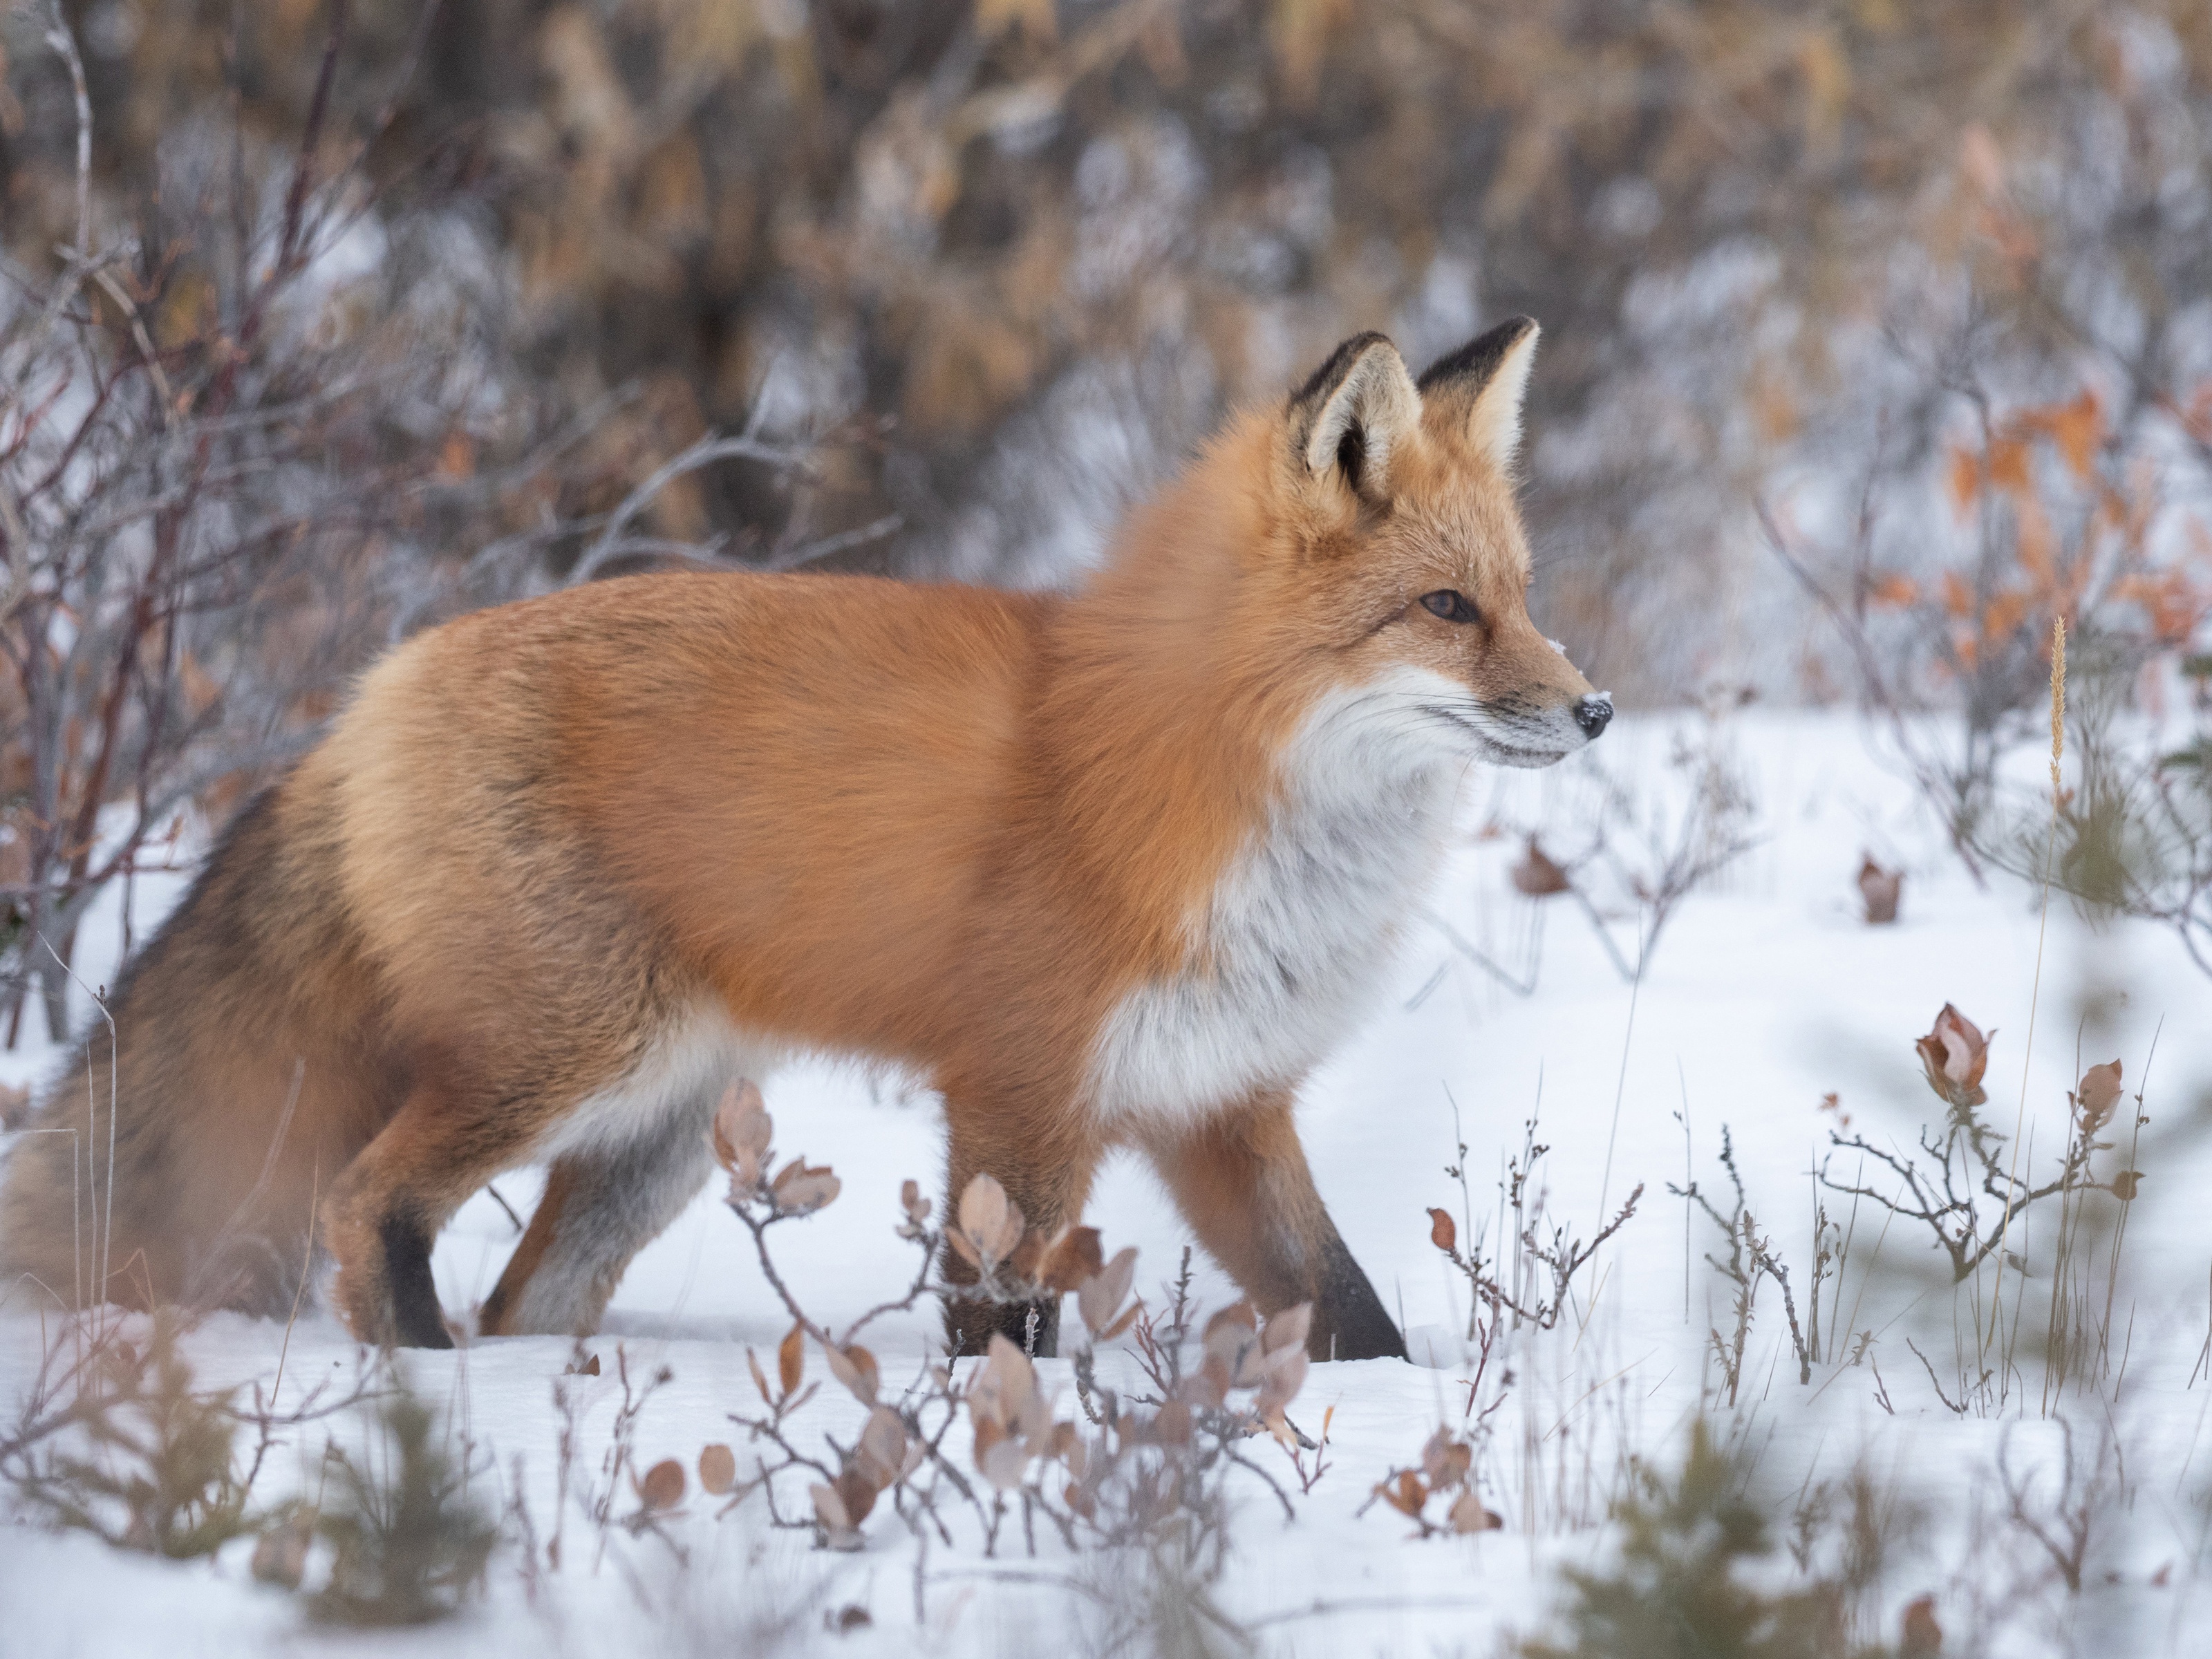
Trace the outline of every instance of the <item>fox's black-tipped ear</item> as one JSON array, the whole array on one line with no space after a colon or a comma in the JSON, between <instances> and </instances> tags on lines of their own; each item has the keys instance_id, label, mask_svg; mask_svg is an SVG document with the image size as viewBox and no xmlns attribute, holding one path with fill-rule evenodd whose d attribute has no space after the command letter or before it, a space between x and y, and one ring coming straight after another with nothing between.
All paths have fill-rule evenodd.
<instances>
[{"instance_id":1,"label":"fox's black-tipped ear","mask_svg":"<svg viewBox=\"0 0 2212 1659\"><path fill-rule=\"evenodd\" d=\"M1395 347L1382 335L1369 331L1344 342L1291 400L1291 435L1299 463L1316 478L1336 471L1354 492L1373 501L1386 500L1392 453L1420 421L1420 398Z\"/></svg>"},{"instance_id":2,"label":"fox's black-tipped ear","mask_svg":"<svg viewBox=\"0 0 2212 1659\"><path fill-rule=\"evenodd\" d=\"M1518 451L1522 428L1521 410L1540 328L1533 319L1520 315L1500 324L1432 365L1420 378L1417 388L1425 403L1462 421L1470 441L1502 471L1510 469Z\"/></svg>"}]
</instances>

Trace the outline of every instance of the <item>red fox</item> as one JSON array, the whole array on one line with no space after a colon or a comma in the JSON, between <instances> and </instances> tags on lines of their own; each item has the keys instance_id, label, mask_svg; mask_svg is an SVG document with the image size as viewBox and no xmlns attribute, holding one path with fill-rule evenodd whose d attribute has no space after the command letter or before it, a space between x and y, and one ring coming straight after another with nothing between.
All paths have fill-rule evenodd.
<instances>
[{"instance_id":1,"label":"red fox","mask_svg":"<svg viewBox=\"0 0 2212 1659\"><path fill-rule=\"evenodd\" d=\"M1292 1121L1300 1079L1352 1028L1438 858L1455 792L1473 763L1547 766L1597 738L1613 709L1528 617L1528 557L1510 483L1536 325L1516 318L1434 365L1417 383L1382 335L1347 340L1286 404L1236 418L1171 487L1130 518L1099 572L1069 598L830 575L663 574L614 580L465 617L405 642L368 672L326 738L233 823L180 907L120 978L108 1297L285 1311L325 1249L337 1308L362 1340L450 1346L429 1269L432 1241L467 1196L518 1164L550 1165L544 1199L480 1316L483 1334L589 1332L631 1259L705 1183L713 1106L726 1085L804 1053L857 1055L915 1068L944 1096L951 1194L987 1170L1047 1233L1077 1221L1103 1155L1124 1146L1149 1156L1200 1240L1263 1312L1310 1300L1315 1358L1402 1355L1402 1339L1323 1208ZM13 1156L0 1194L0 1262L67 1285L74 1191L67 1136L41 1136ZM95 1042L46 1109L106 1141L107 1045ZM1031 1312L955 1300L946 1316L957 1348L1024 1330ZM1038 1309L1036 1348L1054 1352L1056 1309Z\"/></svg>"}]
</instances>

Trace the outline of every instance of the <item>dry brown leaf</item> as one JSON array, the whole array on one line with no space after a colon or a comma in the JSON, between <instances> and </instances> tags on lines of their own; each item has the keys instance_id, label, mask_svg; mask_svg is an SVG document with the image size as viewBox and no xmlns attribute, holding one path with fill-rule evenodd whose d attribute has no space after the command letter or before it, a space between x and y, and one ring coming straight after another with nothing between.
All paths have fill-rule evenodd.
<instances>
[{"instance_id":1,"label":"dry brown leaf","mask_svg":"<svg viewBox=\"0 0 2212 1659\"><path fill-rule=\"evenodd\" d=\"M977 1466L988 1482L1000 1491L1012 1491L1021 1486L1028 1457L1021 1440L1010 1437L998 1441L986 1451L978 1451Z\"/></svg>"},{"instance_id":2,"label":"dry brown leaf","mask_svg":"<svg viewBox=\"0 0 2212 1659\"><path fill-rule=\"evenodd\" d=\"M856 1344L842 1350L824 1344L825 1359L834 1376L866 1406L875 1404L879 1382L879 1367L870 1351Z\"/></svg>"},{"instance_id":3,"label":"dry brown leaf","mask_svg":"<svg viewBox=\"0 0 2212 1659\"><path fill-rule=\"evenodd\" d=\"M842 1471L835 1484L836 1493L852 1525L856 1528L872 1510L879 1488L856 1463Z\"/></svg>"},{"instance_id":4,"label":"dry brown leaf","mask_svg":"<svg viewBox=\"0 0 2212 1659\"><path fill-rule=\"evenodd\" d=\"M982 1257L994 1263L1006 1261L1021 1241L1027 1223L1019 1208L1012 1202L1000 1182L986 1172L977 1172L963 1190L958 1206L959 1227Z\"/></svg>"},{"instance_id":5,"label":"dry brown leaf","mask_svg":"<svg viewBox=\"0 0 2212 1659\"><path fill-rule=\"evenodd\" d=\"M1510 872L1511 883L1517 890L1532 897L1543 897L1570 890L1571 882L1564 869L1543 852L1536 838L1530 836L1524 856Z\"/></svg>"},{"instance_id":6,"label":"dry brown leaf","mask_svg":"<svg viewBox=\"0 0 2212 1659\"><path fill-rule=\"evenodd\" d=\"M764 1403L773 1406L775 1398L770 1390L767 1378L755 1352L749 1346L746 1354L748 1364Z\"/></svg>"},{"instance_id":7,"label":"dry brown leaf","mask_svg":"<svg viewBox=\"0 0 2212 1659\"><path fill-rule=\"evenodd\" d=\"M1986 1068L1988 1043L1996 1033L1984 1034L1947 1001L1928 1035L1916 1042L1931 1089L1949 1103L1964 1107L1978 1106L1987 1099L1980 1085Z\"/></svg>"},{"instance_id":8,"label":"dry brown leaf","mask_svg":"<svg viewBox=\"0 0 2212 1659\"><path fill-rule=\"evenodd\" d=\"M1453 1218L1443 1208L1431 1207L1428 1212L1431 1219L1431 1239L1432 1245L1441 1251L1448 1253L1455 1251L1456 1244L1456 1226Z\"/></svg>"},{"instance_id":9,"label":"dry brown leaf","mask_svg":"<svg viewBox=\"0 0 2212 1659\"><path fill-rule=\"evenodd\" d=\"M1901 897L1903 872L1884 870L1869 855L1863 857L1857 881L1863 899L1864 921L1869 925L1888 925L1896 922Z\"/></svg>"},{"instance_id":10,"label":"dry brown leaf","mask_svg":"<svg viewBox=\"0 0 2212 1659\"><path fill-rule=\"evenodd\" d=\"M795 1322L778 1348L779 1378L783 1395L788 1396L799 1385L804 1376L804 1349L805 1327Z\"/></svg>"},{"instance_id":11,"label":"dry brown leaf","mask_svg":"<svg viewBox=\"0 0 2212 1659\"><path fill-rule=\"evenodd\" d=\"M1255 1400L1255 1409L1263 1421L1278 1429L1287 1427L1281 1423L1282 1413L1300 1391L1310 1370L1310 1358L1303 1344L1279 1351L1268 1358L1267 1373Z\"/></svg>"},{"instance_id":12,"label":"dry brown leaf","mask_svg":"<svg viewBox=\"0 0 2212 1659\"><path fill-rule=\"evenodd\" d=\"M2085 1136L2094 1136L2110 1119L2122 1093L2122 1061L2118 1060L2089 1067L2080 1080L2076 1096L2081 1130Z\"/></svg>"},{"instance_id":13,"label":"dry brown leaf","mask_svg":"<svg viewBox=\"0 0 2212 1659\"><path fill-rule=\"evenodd\" d=\"M1484 1506L1471 1489L1462 1492L1449 1511L1449 1518L1454 1531L1462 1534L1503 1529L1503 1518Z\"/></svg>"},{"instance_id":14,"label":"dry brown leaf","mask_svg":"<svg viewBox=\"0 0 2212 1659\"><path fill-rule=\"evenodd\" d=\"M803 1158L793 1158L776 1177L770 1192L778 1212L794 1215L810 1213L835 1200L842 1185L829 1166L812 1167L805 1164Z\"/></svg>"},{"instance_id":15,"label":"dry brown leaf","mask_svg":"<svg viewBox=\"0 0 2212 1659\"><path fill-rule=\"evenodd\" d=\"M2142 1171L2129 1170L2119 1172L2114 1176L2110 1184L2114 1195L2124 1202L2130 1202L2137 1195L2141 1182L2144 1177Z\"/></svg>"},{"instance_id":16,"label":"dry brown leaf","mask_svg":"<svg viewBox=\"0 0 2212 1659\"><path fill-rule=\"evenodd\" d=\"M1035 1370L1026 1355L1001 1333L992 1334L985 1363L970 1382L967 1395L971 1414L979 1424L987 1419L1003 1428L1012 1428L1036 1392Z\"/></svg>"},{"instance_id":17,"label":"dry brown leaf","mask_svg":"<svg viewBox=\"0 0 2212 1659\"><path fill-rule=\"evenodd\" d=\"M918 1238L926 1228L933 1207L932 1201L921 1195L917 1182L908 1178L902 1183L901 1201L903 1216L897 1230L902 1237Z\"/></svg>"},{"instance_id":18,"label":"dry brown leaf","mask_svg":"<svg viewBox=\"0 0 2212 1659\"><path fill-rule=\"evenodd\" d=\"M1032 1228L1026 1231L1009 1258L1008 1267L1014 1279L1024 1283L1034 1283L1048 1243L1045 1235L1039 1230Z\"/></svg>"},{"instance_id":19,"label":"dry brown leaf","mask_svg":"<svg viewBox=\"0 0 2212 1659\"><path fill-rule=\"evenodd\" d=\"M725 1495L735 1486L737 1465L733 1452L728 1445L718 1443L706 1446L700 1454L697 1468L698 1476L702 1490L713 1496Z\"/></svg>"},{"instance_id":20,"label":"dry brown leaf","mask_svg":"<svg viewBox=\"0 0 2212 1659\"><path fill-rule=\"evenodd\" d=\"M907 1474L909 1448L904 1425L896 1413L883 1406L873 1407L855 1451L856 1464L866 1468L878 1487L888 1487Z\"/></svg>"},{"instance_id":21,"label":"dry brown leaf","mask_svg":"<svg viewBox=\"0 0 2212 1659\"><path fill-rule=\"evenodd\" d=\"M1079 1313L1094 1338L1103 1339L1118 1333L1107 1328L1113 1323L1133 1281L1137 1253L1133 1246L1121 1250L1098 1273L1079 1287Z\"/></svg>"},{"instance_id":22,"label":"dry brown leaf","mask_svg":"<svg viewBox=\"0 0 2212 1659\"><path fill-rule=\"evenodd\" d=\"M715 1156L723 1168L732 1175L732 1196L747 1196L758 1188L773 1135L773 1125L759 1089L750 1079L740 1079L731 1084L718 1105L711 1133Z\"/></svg>"},{"instance_id":23,"label":"dry brown leaf","mask_svg":"<svg viewBox=\"0 0 2212 1659\"><path fill-rule=\"evenodd\" d=\"M827 1485L815 1484L809 1488L819 1523L833 1535L854 1531L852 1523L841 1498L835 1489Z\"/></svg>"},{"instance_id":24,"label":"dry brown leaf","mask_svg":"<svg viewBox=\"0 0 2212 1659\"><path fill-rule=\"evenodd\" d=\"M1040 1271L1040 1283L1058 1294L1079 1290L1084 1282L1099 1273L1104 1265L1100 1234L1097 1228L1084 1226L1066 1231L1045 1255Z\"/></svg>"},{"instance_id":25,"label":"dry brown leaf","mask_svg":"<svg viewBox=\"0 0 2212 1659\"><path fill-rule=\"evenodd\" d=\"M687 1479L683 1466L674 1459L665 1459L652 1466L641 1480L635 1483L635 1489L641 1502L647 1510L659 1511L672 1510L683 1500Z\"/></svg>"}]
</instances>

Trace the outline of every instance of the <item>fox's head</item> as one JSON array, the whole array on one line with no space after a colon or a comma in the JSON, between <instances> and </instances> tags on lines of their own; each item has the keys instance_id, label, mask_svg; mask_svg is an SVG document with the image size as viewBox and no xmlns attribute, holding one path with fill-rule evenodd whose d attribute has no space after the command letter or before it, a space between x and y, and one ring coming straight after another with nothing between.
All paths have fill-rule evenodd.
<instances>
[{"instance_id":1,"label":"fox's head","mask_svg":"<svg viewBox=\"0 0 2212 1659\"><path fill-rule=\"evenodd\" d=\"M1243 435L1270 450L1264 532L1249 547L1239 603L1262 606L1278 640L1298 641L1312 672L1357 695L1364 716L1440 760L1475 759L1526 768L1552 764L1601 734L1613 709L1529 618L1526 601L1531 564L1512 485L1523 396L1539 328L1519 317L1491 330L1413 379L1390 341L1373 332L1346 340L1269 422Z\"/></svg>"}]
</instances>

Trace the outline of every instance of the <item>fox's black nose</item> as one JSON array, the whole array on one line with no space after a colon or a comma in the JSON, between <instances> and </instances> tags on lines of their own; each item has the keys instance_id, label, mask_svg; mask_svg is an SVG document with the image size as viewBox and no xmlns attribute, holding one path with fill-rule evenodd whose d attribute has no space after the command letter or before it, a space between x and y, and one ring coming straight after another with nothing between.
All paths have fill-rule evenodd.
<instances>
[{"instance_id":1,"label":"fox's black nose","mask_svg":"<svg viewBox=\"0 0 2212 1659\"><path fill-rule=\"evenodd\" d=\"M1574 718L1588 740L1595 740L1604 732L1614 713L1610 693L1595 693L1581 697L1574 706Z\"/></svg>"}]
</instances>

